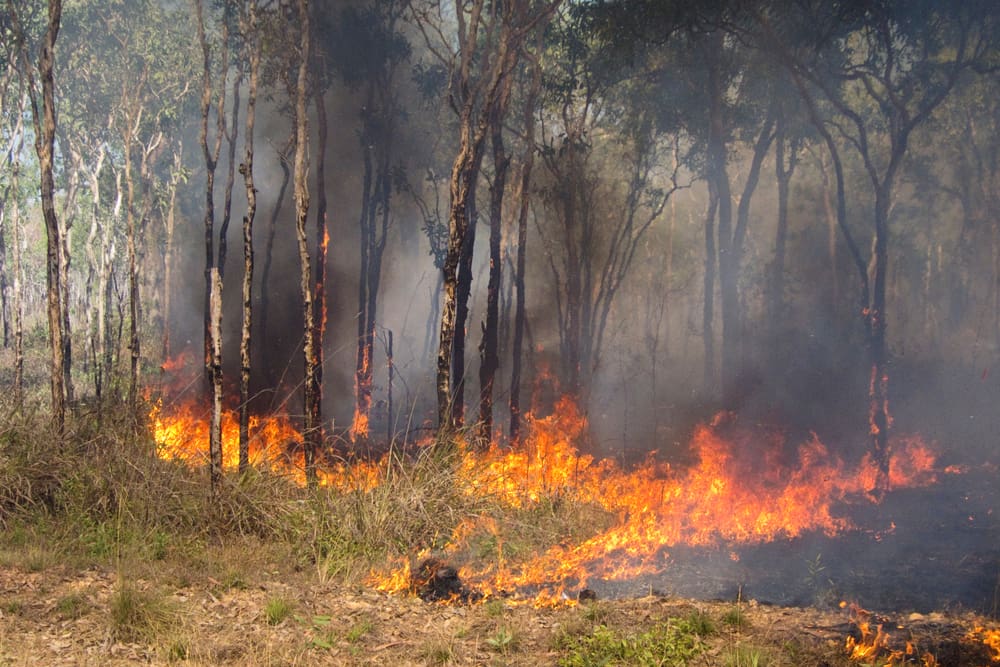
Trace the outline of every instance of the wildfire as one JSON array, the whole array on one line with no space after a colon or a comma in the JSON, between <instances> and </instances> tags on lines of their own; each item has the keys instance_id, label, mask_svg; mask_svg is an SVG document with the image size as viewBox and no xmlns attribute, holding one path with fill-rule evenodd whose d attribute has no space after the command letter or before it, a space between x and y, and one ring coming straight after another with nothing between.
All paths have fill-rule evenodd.
<instances>
[{"instance_id":1,"label":"wildfire","mask_svg":"<svg viewBox=\"0 0 1000 667\"><path fill-rule=\"evenodd\" d=\"M361 352L361 363L355 378L355 400L356 405L350 431L351 440L356 443L366 440L369 435L369 416L372 386L371 363L369 346L365 345Z\"/></svg>"},{"instance_id":2,"label":"wildfire","mask_svg":"<svg viewBox=\"0 0 1000 667\"><path fill-rule=\"evenodd\" d=\"M995 663L1000 663L1000 628L986 628L982 626L976 626L965 635L967 640L979 642L988 647L991 653L991 660Z\"/></svg>"},{"instance_id":3,"label":"wildfire","mask_svg":"<svg viewBox=\"0 0 1000 667\"><path fill-rule=\"evenodd\" d=\"M149 417L159 457L167 459L176 459L198 466L207 465L209 421L203 413L191 403L165 410L160 404L154 404ZM249 452L250 464L256 467L268 469L275 473L285 475L302 485L306 483L301 435L286 415L275 415L267 417L251 416L249 424L251 434ZM368 489L377 483L376 465L358 461L349 465L341 461L329 464L317 472L319 485L347 489ZM223 469L234 470L238 467L239 433L238 417L236 411L224 411L222 421Z\"/></svg>"},{"instance_id":4,"label":"wildfire","mask_svg":"<svg viewBox=\"0 0 1000 667\"><path fill-rule=\"evenodd\" d=\"M788 448L780 431L763 433L740 428L736 417L727 413L695 429L691 444L693 464L677 468L651 454L644 463L632 469L579 452L576 444L584 437L588 423L570 398L561 398L550 416L541 419L526 415L527 435L516 450L494 444L486 450L463 446L456 476L462 493L491 499L514 509L554 500L601 508L613 521L609 528L579 543L557 545L532 557L505 558L498 528L486 517L470 517L455 530L444 552L460 552L475 534L495 535L500 557L459 571L463 581L483 595L531 591L537 605L562 600L564 589L584 587L590 579L621 580L661 571L668 565L670 549L680 545L734 547L796 537L810 531L834 535L854 527L836 508L845 502L872 502L866 493L878 473L877 464L867 457L853 467L832 454L815 434L796 448ZM171 412L155 409L151 420L161 456L205 464L208 420L189 407ZM275 416L252 422L251 460L304 482L299 435L287 417ZM889 479L892 488L925 485L935 482L935 456L919 439L896 438ZM320 465L320 483L342 489L372 488L380 483L386 467L380 462ZM407 591L409 558L390 570L371 573L369 582L381 590ZM231 468L237 465L238 430L234 414L226 413L223 422L224 466ZM870 638L880 642L878 629Z\"/></svg>"},{"instance_id":5,"label":"wildfire","mask_svg":"<svg viewBox=\"0 0 1000 667\"><path fill-rule=\"evenodd\" d=\"M756 442L752 434L728 427L733 415L720 415L714 422L697 428L691 444L700 461L686 469L677 470L652 456L636 469L624 470L610 460L598 460L578 452L575 446L586 429L586 421L569 398L559 400L554 414L541 420L528 417L529 435L521 449L513 451L494 446L484 452L469 449L464 452L461 475L466 493L491 496L516 508L551 497L598 506L619 518L611 528L577 545L557 545L525 563L512 567L502 560L479 571L464 570L460 574L486 594L528 588L541 591L535 602L560 599L566 586L583 586L592 576L616 581L659 571L665 566L668 548L679 545L755 544L817 531L832 535L853 527L848 520L835 514L836 503L863 496L878 473L876 464L867 456L856 469L835 458L814 434L791 458L785 455L781 433L772 433L769 442ZM935 458L928 448L915 438L898 440L890 474L890 483L895 488L933 483ZM372 581L383 590L398 590L395 575L374 575ZM457 550L464 540L459 533L451 539L452 550ZM479 529L492 532L488 521L480 521ZM463 533L473 533L473 527L463 526Z\"/></svg>"},{"instance_id":6,"label":"wildfire","mask_svg":"<svg viewBox=\"0 0 1000 667\"><path fill-rule=\"evenodd\" d=\"M911 642L906 642L905 648L893 650L890 646L891 634L882 628L884 624L875 621L872 613L855 605L850 605L850 621L857 629L860 634L860 640L848 635L844 648L852 661L862 661L892 667L907 664L913 664L918 655L917 650ZM935 667L939 664L933 654L926 652L919 656L920 664L926 667ZM846 607L846 602L840 604Z\"/></svg>"}]
</instances>

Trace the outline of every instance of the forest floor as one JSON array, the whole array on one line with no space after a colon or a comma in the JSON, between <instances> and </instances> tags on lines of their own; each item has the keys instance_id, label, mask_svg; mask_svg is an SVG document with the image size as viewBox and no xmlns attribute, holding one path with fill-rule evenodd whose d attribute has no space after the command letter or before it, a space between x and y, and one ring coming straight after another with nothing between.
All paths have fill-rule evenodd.
<instances>
[{"instance_id":1,"label":"forest floor","mask_svg":"<svg viewBox=\"0 0 1000 667\"><path fill-rule=\"evenodd\" d=\"M993 663L989 649L971 633L977 626L997 623L973 615L913 614L884 622L894 628L877 658L851 662L845 651L846 638L859 636L845 609L789 608L744 601L707 602L651 596L618 600L599 600L544 609L500 599L474 604L430 603L411 596L387 595L362 586L320 580L313 571L298 569L262 543L211 547L197 556L108 567L67 565L36 546L0 554L0 665L119 665L144 664L229 665L578 665L617 664L822 666L885 665L890 649L902 649L909 640L917 647L910 658L893 664L929 664L984 667ZM934 655L937 663L924 663L925 652Z\"/></svg>"}]
</instances>

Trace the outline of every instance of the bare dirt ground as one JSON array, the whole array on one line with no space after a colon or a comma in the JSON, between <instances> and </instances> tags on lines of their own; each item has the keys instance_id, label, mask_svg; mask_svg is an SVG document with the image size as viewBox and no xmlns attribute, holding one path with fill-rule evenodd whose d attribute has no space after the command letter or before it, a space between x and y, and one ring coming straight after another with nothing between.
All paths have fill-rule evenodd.
<instances>
[{"instance_id":1,"label":"bare dirt ground","mask_svg":"<svg viewBox=\"0 0 1000 667\"><path fill-rule=\"evenodd\" d=\"M624 634L665 619L702 612L715 621L716 631L705 639L703 650L686 664L697 665L752 664L734 654L764 658L754 664L840 667L851 664L844 651L845 638L852 630L845 611L767 606L749 602L705 602L649 597L540 609L503 600L471 605L429 603L413 597L387 595L362 587L318 583L305 573L260 571L253 582L222 581L194 572L128 580L137 592L157 594L160 615L147 632L126 640L113 630L112 599L124 582L116 572L103 569L70 570L58 565L34 572L18 567L0 567L0 665L127 665L138 664L231 665L551 665L566 659L568 650L558 637L585 635L601 624ZM934 652L940 666L989 665L992 661L984 646L962 637L969 629L988 621L969 615L915 614L892 621L895 644L913 640L922 650ZM282 617L273 608L275 599L285 602L291 611ZM726 622L738 612L740 623Z\"/></svg>"}]
</instances>

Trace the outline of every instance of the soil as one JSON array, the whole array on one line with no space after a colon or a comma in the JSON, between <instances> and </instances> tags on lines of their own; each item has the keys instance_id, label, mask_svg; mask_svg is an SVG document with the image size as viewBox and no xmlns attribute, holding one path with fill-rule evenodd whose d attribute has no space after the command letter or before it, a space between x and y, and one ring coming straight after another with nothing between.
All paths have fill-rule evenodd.
<instances>
[{"instance_id":1,"label":"soil","mask_svg":"<svg viewBox=\"0 0 1000 667\"><path fill-rule=\"evenodd\" d=\"M687 616L698 610L712 618L717 629L691 665L731 665L734 647L745 646L767 656L766 664L841 667L852 664L844 652L845 638L858 635L845 609L771 606L750 600L707 602L648 595L640 598L595 601L538 609L509 599L466 604L426 602L416 597L389 595L358 586L319 582L307 572L261 571L253 583L223 582L195 572L179 579L175 574L135 578L129 582L140 591L154 592L167 614L148 634L125 639L114 632L110 605L123 580L111 569L74 570L58 565L36 572L13 566L0 567L0 665L73 665L105 667L138 664L229 665L552 665L568 655L568 649L557 641L560 636L587 634L600 623L621 632L639 631L662 619ZM987 647L967 636L978 624L997 629L998 621L961 613L912 614L878 620L891 629L891 647L900 648L908 641L935 655L941 667L992 665ZM280 620L268 618L269 601L287 600L292 611ZM725 622L737 609L740 623Z\"/></svg>"}]
</instances>

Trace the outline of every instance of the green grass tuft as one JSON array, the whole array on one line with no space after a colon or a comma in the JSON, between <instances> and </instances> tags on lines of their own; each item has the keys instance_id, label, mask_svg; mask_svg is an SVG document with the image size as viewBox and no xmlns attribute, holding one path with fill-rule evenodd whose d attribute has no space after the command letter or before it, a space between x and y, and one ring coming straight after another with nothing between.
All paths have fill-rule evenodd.
<instances>
[{"instance_id":1,"label":"green grass tuft","mask_svg":"<svg viewBox=\"0 0 1000 667\"><path fill-rule=\"evenodd\" d=\"M278 625L291 615L293 608L293 603L282 597L276 597L268 600L264 608L265 619L268 625Z\"/></svg>"}]
</instances>

